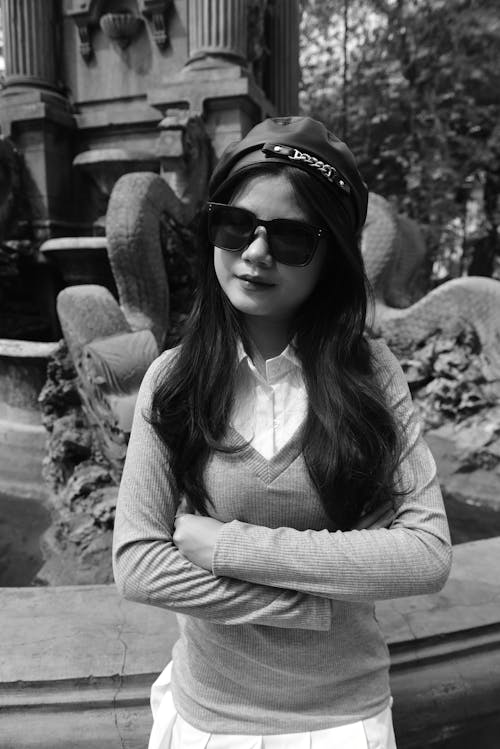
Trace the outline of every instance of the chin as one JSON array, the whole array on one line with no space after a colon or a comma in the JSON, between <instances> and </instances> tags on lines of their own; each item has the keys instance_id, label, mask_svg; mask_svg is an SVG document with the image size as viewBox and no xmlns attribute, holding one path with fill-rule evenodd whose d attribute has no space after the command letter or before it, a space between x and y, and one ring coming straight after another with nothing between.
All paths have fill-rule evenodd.
<instances>
[{"instance_id":1,"label":"chin","mask_svg":"<svg viewBox=\"0 0 500 749\"><path fill-rule=\"evenodd\" d=\"M244 315L267 317L272 316L272 313L258 305L249 300L233 299L229 299L234 308L239 312Z\"/></svg>"}]
</instances>

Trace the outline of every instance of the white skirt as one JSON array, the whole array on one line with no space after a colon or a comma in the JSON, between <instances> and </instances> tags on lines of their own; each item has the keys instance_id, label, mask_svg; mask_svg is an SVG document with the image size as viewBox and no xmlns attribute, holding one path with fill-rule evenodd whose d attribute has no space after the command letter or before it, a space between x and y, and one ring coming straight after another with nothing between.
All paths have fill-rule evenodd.
<instances>
[{"instance_id":1,"label":"white skirt","mask_svg":"<svg viewBox=\"0 0 500 749\"><path fill-rule=\"evenodd\" d=\"M150 737L148 749L396 749L390 706L371 718L346 725L322 730L278 735L242 735L209 733L195 728L183 719L177 712L173 702L170 685L172 664L170 662L154 683L151 690L151 706L153 714L153 726Z\"/></svg>"}]
</instances>

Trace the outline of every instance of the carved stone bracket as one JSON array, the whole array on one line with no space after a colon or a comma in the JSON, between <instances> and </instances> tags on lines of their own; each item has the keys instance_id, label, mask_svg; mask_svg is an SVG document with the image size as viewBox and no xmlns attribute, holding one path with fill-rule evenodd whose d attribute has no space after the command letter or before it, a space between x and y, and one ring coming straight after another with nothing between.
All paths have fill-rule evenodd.
<instances>
[{"instance_id":1,"label":"carved stone bracket","mask_svg":"<svg viewBox=\"0 0 500 749\"><path fill-rule=\"evenodd\" d=\"M144 20L128 11L119 13L106 13L101 16L99 23L101 29L109 39L116 42L121 49L126 49L134 38L138 33Z\"/></svg>"},{"instance_id":2,"label":"carved stone bracket","mask_svg":"<svg viewBox=\"0 0 500 749\"><path fill-rule=\"evenodd\" d=\"M169 40L167 25L169 11L173 5L173 0L141 0L140 7L142 14L151 25L153 39L161 51L167 47Z\"/></svg>"},{"instance_id":3,"label":"carved stone bracket","mask_svg":"<svg viewBox=\"0 0 500 749\"><path fill-rule=\"evenodd\" d=\"M87 61L91 58L93 51L91 46L90 39L89 27L86 23L78 24L77 22L77 28L80 40L80 48L79 46L80 53L84 60Z\"/></svg>"},{"instance_id":4,"label":"carved stone bracket","mask_svg":"<svg viewBox=\"0 0 500 749\"><path fill-rule=\"evenodd\" d=\"M87 63L92 56L93 52L91 37L92 31L99 27L101 17L109 12L110 5L104 0L65 0L64 7L64 15L73 19L76 25L80 42L80 54ZM169 42L168 27L168 16L173 4L173 0L139 0L139 10L150 26L154 41L161 50L165 49Z\"/></svg>"},{"instance_id":5,"label":"carved stone bracket","mask_svg":"<svg viewBox=\"0 0 500 749\"><path fill-rule=\"evenodd\" d=\"M79 50L81 55L86 62L90 60L93 54L93 50L91 40L91 32L93 28L97 28L99 24L99 18L101 14L101 8L102 2L96 2L96 0L66 0L64 7L64 15L73 19L76 25L80 41Z\"/></svg>"}]
</instances>

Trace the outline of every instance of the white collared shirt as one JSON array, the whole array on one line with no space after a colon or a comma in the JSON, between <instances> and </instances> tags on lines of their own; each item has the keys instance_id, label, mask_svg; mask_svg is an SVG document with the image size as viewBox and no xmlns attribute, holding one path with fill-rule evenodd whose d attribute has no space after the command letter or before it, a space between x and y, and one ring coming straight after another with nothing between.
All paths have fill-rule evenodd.
<instances>
[{"instance_id":1,"label":"white collared shirt","mask_svg":"<svg viewBox=\"0 0 500 749\"><path fill-rule=\"evenodd\" d=\"M289 344L282 353L275 357L265 360L256 358L256 363L249 357L240 341L238 345L238 365L233 409L230 420L230 425L264 457L269 460L289 441L305 418L307 410L307 395L300 362L295 352L293 344Z\"/></svg>"}]
</instances>

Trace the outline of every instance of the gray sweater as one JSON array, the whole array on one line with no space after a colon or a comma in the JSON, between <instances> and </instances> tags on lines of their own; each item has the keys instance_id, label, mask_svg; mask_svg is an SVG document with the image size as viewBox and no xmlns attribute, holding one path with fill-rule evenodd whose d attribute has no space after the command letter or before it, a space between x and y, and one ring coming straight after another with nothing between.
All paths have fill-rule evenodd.
<instances>
[{"instance_id":1,"label":"gray sweater","mask_svg":"<svg viewBox=\"0 0 500 749\"><path fill-rule=\"evenodd\" d=\"M411 493L397 500L397 515L389 528L343 532L333 529L310 480L301 451L301 429L269 462L249 445L236 454L213 454L204 477L215 507L211 514L225 523L219 534L213 558L213 573L201 569L181 555L172 541L176 502L166 449L142 415L149 406L156 376L167 376L173 353L167 351L152 364L141 385L118 500L114 539L114 573L119 590L128 599L177 611L181 635L173 650L172 690L176 708L183 718L200 730L234 734L285 733L323 729L367 718L382 710L389 703L389 654L375 616L375 600L439 591L449 574L451 555L449 534L433 458L423 440L402 369L383 342L372 342L379 378L404 435L404 447L397 478L401 486L413 486ZM231 429L227 440L235 444L242 439Z\"/></svg>"}]
</instances>

